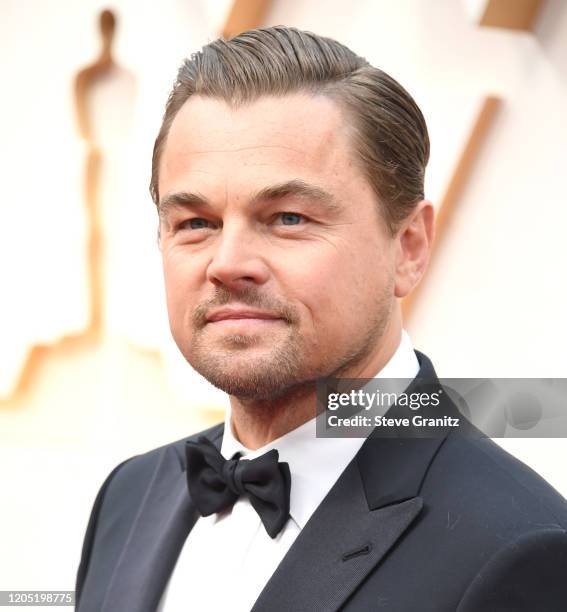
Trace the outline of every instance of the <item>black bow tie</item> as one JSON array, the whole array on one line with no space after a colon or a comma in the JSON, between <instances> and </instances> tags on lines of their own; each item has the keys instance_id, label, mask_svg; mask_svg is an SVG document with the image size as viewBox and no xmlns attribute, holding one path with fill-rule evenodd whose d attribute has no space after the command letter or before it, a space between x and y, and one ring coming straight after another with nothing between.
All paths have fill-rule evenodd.
<instances>
[{"instance_id":1,"label":"black bow tie","mask_svg":"<svg viewBox=\"0 0 567 612\"><path fill-rule=\"evenodd\" d=\"M251 504L260 517L268 534L273 538L280 532L289 517L289 501L291 485L291 478L288 463L278 461L278 451L273 449L254 459L241 459L239 452L230 460L225 459L210 440L202 435L197 442L187 441L186 448L188 485L191 496L202 516L207 516L223 510L233 505L240 495L247 494Z\"/></svg>"}]
</instances>

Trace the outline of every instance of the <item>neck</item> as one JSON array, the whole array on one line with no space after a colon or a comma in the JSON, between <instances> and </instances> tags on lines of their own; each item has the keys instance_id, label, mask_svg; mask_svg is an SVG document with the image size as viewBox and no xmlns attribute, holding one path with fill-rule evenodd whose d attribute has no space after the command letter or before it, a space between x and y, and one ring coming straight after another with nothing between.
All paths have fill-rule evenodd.
<instances>
[{"instance_id":1,"label":"neck","mask_svg":"<svg viewBox=\"0 0 567 612\"><path fill-rule=\"evenodd\" d=\"M231 424L235 437L248 449L255 450L288 433L316 416L316 383L312 381L292 388L284 395L276 399L258 400L245 400L230 395L231 411ZM372 378L381 371L397 350L401 339L401 320L394 319L384 332L376 349L362 361L333 375L345 378Z\"/></svg>"},{"instance_id":2,"label":"neck","mask_svg":"<svg viewBox=\"0 0 567 612\"><path fill-rule=\"evenodd\" d=\"M285 395L275 400L244 400L231 396L231 423L235 437L248 449L255 450L295 429L315 416L316 410L316 392L314 383L309 383L289 391Z\"/></svg>"}]
</instances>

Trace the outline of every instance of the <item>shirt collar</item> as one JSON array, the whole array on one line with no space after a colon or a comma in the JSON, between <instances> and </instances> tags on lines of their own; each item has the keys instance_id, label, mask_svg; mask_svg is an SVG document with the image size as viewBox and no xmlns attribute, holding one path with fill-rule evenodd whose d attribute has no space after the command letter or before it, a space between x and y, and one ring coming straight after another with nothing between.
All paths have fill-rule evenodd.
<instances>
[{"instance_id":1,"label":"shirt collar","mask_svg":"<svg viewBox=\"0 0 567 612\"><path fill-rule=\"evenodd\" d=\"M260 448L253 451L243 446L234 436L231 424L231 409L229 405L226 412L221 454L228 460L238 451L248 459L252 459L274 448L279 451L279 460L289 464L292 482L290 497L290 515L301 530L313 513L365 441L365 438L317 438L316 433L316 418L311 419L302 425ZM402 330L400 344L386 365L376 374L375 378L401 378L414 379L419 369L419 364L410 339L406 331Z\"/></svg>"}]
</instances>

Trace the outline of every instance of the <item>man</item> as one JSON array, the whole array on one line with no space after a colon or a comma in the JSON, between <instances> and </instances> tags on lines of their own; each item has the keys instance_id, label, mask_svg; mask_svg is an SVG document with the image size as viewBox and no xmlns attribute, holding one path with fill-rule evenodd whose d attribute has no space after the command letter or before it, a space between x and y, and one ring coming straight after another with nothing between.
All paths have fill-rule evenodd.
<instances>
[{"instance_id":1,"label":"man","mask_svg":"<svg viewBox=\"0 0 567 612\"><path fill-rule=\"evenodd\" d=\"M154 150L151 191L158 210L169 319L173 337L190 365L231 397L225 424L125 461L110 474L97 497L87 531L77 581L79 611L224 610L287 611L336 610L566 610L567 508L564 500L539 477L488 440L448 431L437 437L316 438L315 433L315 382L323 377L414 377L413 388L437 378L428 357L414 350L402 327L400 300L414 288L425 270L433 236L433 208L423 195L423 178L430 148L424 119L414 101L398 83L335 41L288 27L252 30L228 41L216 40L183 64L170 97ZM447 398L444 412L457 413Z\"/></svg>"}]
</instances>

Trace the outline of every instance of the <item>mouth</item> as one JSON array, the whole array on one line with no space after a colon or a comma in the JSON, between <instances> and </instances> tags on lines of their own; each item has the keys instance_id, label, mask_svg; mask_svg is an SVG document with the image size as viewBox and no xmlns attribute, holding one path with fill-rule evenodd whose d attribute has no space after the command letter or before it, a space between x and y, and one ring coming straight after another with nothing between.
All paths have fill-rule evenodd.
<instances>
[{"instance_id":1,"label":"mouth","mask_svg":"<svg viewBox=\"0 0 567 612\"><path fill-rule=\"evenodd\" d=\"M206 317L207 322L206 327L219 330L230 331L234 333L243 333L270 328L285 322L281 317L269 312L240 307L225 307L213 310Z\"/></svg>"}]
</instances>

